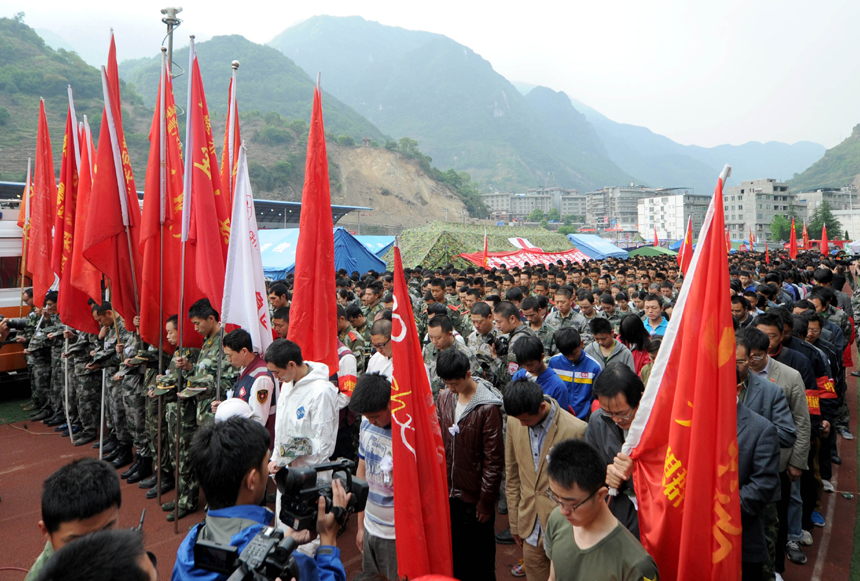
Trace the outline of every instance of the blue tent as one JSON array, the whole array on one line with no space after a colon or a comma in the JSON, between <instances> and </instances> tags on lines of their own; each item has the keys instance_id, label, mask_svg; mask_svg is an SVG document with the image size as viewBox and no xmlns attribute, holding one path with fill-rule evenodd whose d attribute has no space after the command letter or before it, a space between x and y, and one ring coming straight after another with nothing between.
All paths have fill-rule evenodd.
<instances>
[{"instance_id":1,"label":"blue tent","mask_svg":"<svg viewBox=\"0 0 860 581\"><path fill-rule=\"evenodd\" d=\"M277 280L285 277L294 271L299 230L295 228L288 229L267 229L259 231L263 268L265 276ZM345 229L339 227L334 229L335 261L335 269L343 268L348 272L357 271L362 274L370 270L381 272L386 271L386 263L376 256Z\"/></svg>"},{"instance_id":2,"label":"blue tent","mask_svg":"<svg viewBox=\"0 0 860 581\"><path fill-rule=\"evenodd\" d=\"M628 252L600 237L596 235L586 234L568 234L567 237L572 244L579 250L591 258L597 260L611 257L625 259L629 256Z\"/></svg>"},{"instance_id":3,"label":"blue tent","mask_svg":"<svg viewBox=\"0 0 860 581\"><path fill-rule=\"evenodd\" d=\"M393 244L395 240L395 236L384 236L358 235L353 237L360 242L369 250L377 256L381 258L389 249Z\"/></svg>"}]
</instances>

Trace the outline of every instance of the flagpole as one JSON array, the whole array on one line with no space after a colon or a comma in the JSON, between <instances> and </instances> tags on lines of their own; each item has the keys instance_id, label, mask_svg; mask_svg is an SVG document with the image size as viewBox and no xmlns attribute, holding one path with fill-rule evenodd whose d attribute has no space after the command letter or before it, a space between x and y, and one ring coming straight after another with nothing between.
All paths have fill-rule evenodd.
<instances>
[{"instance_id":1,"label":"flagpole","mask_svg":"<svg viewBox=\"0 0 860 581\"><path fill-rule=\"evenodd\" d=\"M99 434L99 460L102 460L103 456L105 421L105 401L106 379L106 369L102 368L102 373L101 406L100 416L101 414ZM102 344L103 348L104 344Z\"/></svg>"},{"instance_id":2,"label":"flagpole","mask_svg":"<svg viewBox=\"0 0 860 581\"><path fill-rule=\"evenodd\" d=\"M190 222L190 199L192 180L191 172L193 139L192 120L193 115L192 100L193 63L195 54L194 35L190 35L188 88L186 116L185 166L182 214L180 286L178 325L178 347L181 357L181 350L183 345L185 274L186 252L188 233ZM179 460L181 433L182 400L179 396L182 385L182 369L177 368L179 381L177 387L177 411L175 457L175 474L176 494L174 504L174 533L178 535L178 500L181 495L181 481L179 477Z\"/></svg>"},{"instance_id":3,"label":"flagpole","mask_svg":"<svg viewBox=\"0 0 860 581\"><path fill-rule=\"evenodd\" d=\"M160 160L159 169L160 185L159 208L159 251L160 255L159 270L159 318L158 375L164 372L163 362L164 318L164 247L164 227L166 208L166 115L165 110L166 98L166 47L162 47L162 63L161 72L162 80L160 84L159 103L160 110L159 123L159 144ZM161 505L162 445L162 425L163 395L159 395L157 403L158 422L157 427L157 454L156 463L158 468L156 476L157 500Z\"/></svg>"},{"instance_id":4,"label":"flagpole","mask_svg":"<svg viewBox=\"0 0 860 581\"><path fill-rule=\"evenodd\" d=\"M23 236L22 265L20 283L21 296L20 301L19 317L23 317L24 297L23 299L24 282L26 271L28 244L30 215L30 206L29 202L31 178L31 158L28 159L25 190L22 202L25 212L25 220L23 230Z\"/></svg>"},{"instance_id":5,"label":"flagpole","mask_svg":"<svg viewBox=\"0 0 860 581\"><path fill-rule=\"evenodd\" d=\"M234 194L234 186L233 171L236 153L234 150L235 128L237 114L236 93L237 70L241 64L235 60L231 62L232 72L228 119L228 173L228 183L226 189L228 193L227 199L231 202Z\"/></svg>"}]
</instances>

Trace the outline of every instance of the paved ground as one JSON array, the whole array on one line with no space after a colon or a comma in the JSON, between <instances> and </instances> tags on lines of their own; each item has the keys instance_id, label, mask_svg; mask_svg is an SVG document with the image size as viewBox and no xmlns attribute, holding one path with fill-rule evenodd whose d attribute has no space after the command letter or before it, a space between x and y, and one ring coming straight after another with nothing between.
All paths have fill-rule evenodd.
<instances>
[{"instance_id":1,"label":"paved ground","mask_svg":"<svg viewBox=\"0 0 860 581\"><path fill-rule=\"evenodd\" d=\"M44 542L36 526L40 516L41 482L56 469L75 458L98 455L91 447L76 448L40 422L19 422L0 426L0 551L0 581L23 579L25 572L5 569L11 567L26 571L43 548ZM857 456L856 440L846 441L839 438L838 443L843 464L835 469L833 483L839 492L825 495L822 510L828 525L813 531L815 544L805 549L810 561L804 566L789 564L784 577L786 581L839 581L849 579L858 501ZM145 500L143 489L123 483L123 502L120 521L120 527L136 527L143 509L147 509L145 526L147 547L158 555L160 579L169 579L177 548L189 528L204 517L200 511L180 521L180 534L176 534L155 501ZM355 521L338 541L350 580L360 570L361 558L355 544ZM497 546L497 578L512 579L510 568L522 556L517 546ZM852 381L849 397L853 432L857 434L857 392ZM507 524L506 517L497 516L496 529L501 531ZM852 492L854 499L844 499L842 492ZM163 497L169 501L173 496L172 491Z\"/></svg>"}]
</instances>

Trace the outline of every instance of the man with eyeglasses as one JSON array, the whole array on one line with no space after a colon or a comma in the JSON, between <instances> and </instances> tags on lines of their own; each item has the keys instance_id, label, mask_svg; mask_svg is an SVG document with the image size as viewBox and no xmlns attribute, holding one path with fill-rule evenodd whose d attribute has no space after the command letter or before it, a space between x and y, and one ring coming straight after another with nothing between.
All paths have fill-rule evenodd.
<instances>
[{"instance_id":1,"label":"man with eyeglasses","mask_svg":"<svg viewBox=\"0 0 860 581\"><path fill-rule=\"evenodd\" d=\"M601 406L591 414L586 432L586 440L600 452L603 462L606 483L620 492L609 505L612 513L638 540L639 534L638 512L634 502L635 494L632 478L633 462L621 449L629 429L635 417L644 389L641 379L625 364L618 362L607 365L594 382L593 393Z\"/></svg>"},{"instance_id":2,"label":"man with eyeglasses","mask_svg":"<svg viewBox=\"0 0 860 581\"><path fill-rule=\"evenodd\" d=\"M614 516L606 502L608 491L605 481L606 472L601 452L582 440L571 439L556 444L550 452L548 459L549 486L545 494L558 505L549 516L544 543L547 555L551 561L549 581L563 581L583 579L586 571L588 579L657 580L659 576L656 564L639 542Z\"/></svg>"},{"instance_id":3,"label":"man with eyeglasses","mask_svg":"<svg viewBox=\"0 0 860 581\"><path fill-rule=\"evenodd\" d=\"M367 374L377 373L384 376L391 382L393 375L392 350L391 338L392 322L386 319L380 319L374 323L371 329L371 344L375 351L374 355L369 360L367 366Z\"/></svg>"}]
</instances>

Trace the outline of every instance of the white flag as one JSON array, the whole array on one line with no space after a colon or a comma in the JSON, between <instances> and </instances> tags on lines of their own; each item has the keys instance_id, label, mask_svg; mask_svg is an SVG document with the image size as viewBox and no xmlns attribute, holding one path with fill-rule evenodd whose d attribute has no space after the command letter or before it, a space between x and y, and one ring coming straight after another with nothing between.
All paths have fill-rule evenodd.
<instances>
[{"instance_id":1,"label":"white flag","mask_svg":"<svg viewBox=\"0 0 860 581\"><path fill-rule=\"evenodd\" d=\"M254 351L263 354L272 340L272 330L269 318L267 297L253 197L249 177L244 143L239 149L236 181L231 220L231 227L226 266L223 300L221 315L223 323L239 325L251 335Z\"/></svg>"}]
</instances>

